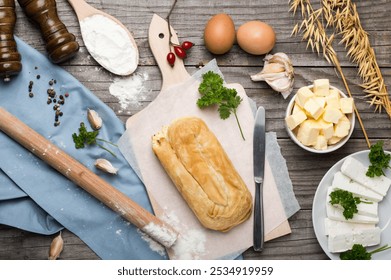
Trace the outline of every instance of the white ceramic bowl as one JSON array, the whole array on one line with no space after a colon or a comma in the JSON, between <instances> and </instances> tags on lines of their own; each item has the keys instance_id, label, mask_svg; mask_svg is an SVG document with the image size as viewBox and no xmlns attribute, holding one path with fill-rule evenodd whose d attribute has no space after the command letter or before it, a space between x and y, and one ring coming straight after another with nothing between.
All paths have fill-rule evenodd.
<instances>
[{"instance_id":1,"label":"white ceramic bowl","mask_svg":"<svg viewBox=\"0 0 391 280\"><path fill-rule=\"evenodd\" d=\"M326 150L318 150L312 147L302 144L297 138L294 132L290 130L287 126L285 121L284 120L286 130L292 140L299 146L305 150L310 151L308 152L316 153L320 154L329 153L336 150L340 148L348 141L352 134L354 129L355 123L355 114L354 112L350 114L346 114L346 115L350 121L351 125L350 127L349 134L343 138L337 143L333 145L329 145ZM292 111L296 97L296 95L295 94L290 101L286 110L286 114L285 115L286 117L290 115ZM347 97L347 95L337 88L333 86L330 85L330 88L336 90L340 93L341 97ZM310 89L314 86L312 85L308 86Z\"/></svg>"}]
</instances>

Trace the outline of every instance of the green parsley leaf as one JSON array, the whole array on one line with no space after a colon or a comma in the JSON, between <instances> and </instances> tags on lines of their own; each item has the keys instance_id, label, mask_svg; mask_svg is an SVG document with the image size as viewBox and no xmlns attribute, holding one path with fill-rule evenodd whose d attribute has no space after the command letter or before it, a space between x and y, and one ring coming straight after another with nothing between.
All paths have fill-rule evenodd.
<instances>
[{"instance_id":1,"label":"green parsley leaf","mask_svg":"<svg viewBox=\"0 0 391 280\"><path fill-rule=\"evenodd\" d=\"M331 197L330 203L333 205L338 204L342 206L343 208L343 214L346 220L351 219L352 219L354 214L358 213L357 205L361 203L366 203L370 204L373 202L367 202L363 201L358 197L354 197L352 193L348 191L339 189L335 189L337 190L333 190L330 194L330 199Z\"/></svg>"},{"instance_id":2,"label":"green parsley leaf","mask_svg":"<svg viewBox=\"0 0 391 280\"><path fill-rule=\"evenodd\" d=\"M385 245L374 250L368 253L366 249L363 245L359 244L354 244L351 250L349 250L340 254L340 259L343 260L370 260L372 259L372 255L376 253L390 249L391 249L391 246Z\"/></svg>"},{"instance_id":3,"label":"green parsley leaf","mask_svg":"<svg viewBox=\"0 0 391 280\"><path fill-rule=\"evenodd\" d=\"M221 76L216 73L209 71L203 75L203 80L200 84L198 89L201 96L197 101L197 104L199 108L203 109L210 106L217 105L219 114L221 119L228 119L232 112L235 116L242 138L245 140L240 124L237 117L236 111L242 100L242 98L236 94L238 92L234 89L226 88L223 84L224 82Z\"/></svg>"},{"instance_id":4,"label":"green parsley leaf","mask_svg":"<svg viewBox=\"0 0 391 280\"><path fill-rule=\"evenodd\" d=\"M371 260L371 254L368 252L367 251L365 247L360 244L354 244L351 250L344 252L343 251L340 255L340 259L343 260Z\"/></svg>"},{"instance_id":5,"label":"green parsley leaf","mask_svg":"<svg viewBox=\"0 0 391 280\"><path fill-rule=\"evenodd\" d=\"M94 131L88 132L86 127L84 123L82 122L81 121L79 131L79 135L75 134L77 133L72 134L72 137L75 144L75 148L77 149L84 148L85 146L85 144L90 145L95 144L96 142L96 137L98 136L99 132L100 131Z\"/></svg>"},{"instance_id":6,"label":"green parsley leaf","mask_svg":"<svg viewBox=\"0 0 391 280\"><path fill-rule=\"evenodd\" d=\"M391 156L390 154L386 154L383 149L383 141L380 141L370 147L369 158L371 164L368 168L367 173L366 171L366 176L371 177L385 175L383 169L387 168L391 168L390 165Z\"/></svg>"},{"instance_id":7,"label":"green parsley leaf","mask_svg":"<svg viewBox=\"0 0 391 280\"><path fill-rule=\"evenodd\" d=\"M79 134L75 133L72 134L73 141L75 145L75 148L78 149L85 148L86 145L92 145L96 144L97 145L111 154L115 157L117 156L114 153L97 142L97 140L105 142L111 144L111 145L116 146L116 145L110 142L103 139L97 138L99 132L98 130L92 131L87 131L87 129L84 123L82 122L81 121L79 129Z\"/></svg>"}]
</instances>

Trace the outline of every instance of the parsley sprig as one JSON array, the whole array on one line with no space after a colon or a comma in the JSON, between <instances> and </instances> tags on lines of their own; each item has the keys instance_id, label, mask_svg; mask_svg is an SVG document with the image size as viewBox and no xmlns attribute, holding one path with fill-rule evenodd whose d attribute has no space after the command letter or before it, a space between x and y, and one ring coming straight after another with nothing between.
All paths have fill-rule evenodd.
<instances>
[{"instance_id":1,"label":"parsley sprig","mask_svg":"<svg viewBox=\"0 0 391 280\"><path fill-rule=\"evenodd\" d=\"M367 202L362 200L358 197L354 197L352 193L348 191L340 189L335 189L337 190L333 190L330 194L330 199L331 197L330 203L333 205L338 204L342 206L343 208L343 214L346 220L351 219L352 219L354 214L358 213L357 205L361 203L365 203L370 204L373 202Z\"/></svg>"},{"instance_id":2,"label":"parsley sprig","mask_svg":"<svg viewBox=\"0 0 391 280\"><path fill-rule=\"evenodd\" d=\"M212 71L208 71L208 72L202 75L203 80L199 86L198 90L202 97L197 100L198 107L202 109L214 105L218 105L218 111L221 119L226 119L233 113L236 119L243 140L245 140L237 115L237 109L243 99L237 95L237 90L228 88L223 85L223 80L220 75Z\"/></svg>"},{"instance_id":3,"label":"parsley sprig","mask_svg":"<svg viewBox=\"0 0 391 280\"><path fill-rule=\"evenodd\" d=\"M91 131L87 131L87 129L83 121L82 123L81 121L79 129L79 134L75 133L72 134L73 141L75 144L75 148L78 149L85 148L86 145L93 145L95 144L101 148L105 150L115 157L117 156L111 151L102 145L96 142L99 141L105 142L114 146L118 146L112 142L96 137L100 134L98 130Z\"/></svg>"},{"instance_id":4,"label":"parsley sprig","mask_svg":"<svg viewBox=\"0 0 391 280\"><path fill-rule=\"evenodd\" d=\"M390 164L391 156L390 154L386 154L383 149L383 141L380 141L370 147L369 158L371 164L368 169L366 173L366 176L371 177L380 176L385 174L383 169L390 168Z\"/></svg>"},{"instance_id":5,"label":"parsley sprig","mask_svg":"<svg viewBox=\"0 0 391 280\"><path fill-rule=\"evenodd\" d=\"M351 250L344 252L343 251L340 255L340 259L343 260L371 260L373 254L386 250L390 249L391 247L391 246L385 245L376 249L372 251L368 252L364 246L360 244L354 244Z\"/></svg>"}]
</instances>

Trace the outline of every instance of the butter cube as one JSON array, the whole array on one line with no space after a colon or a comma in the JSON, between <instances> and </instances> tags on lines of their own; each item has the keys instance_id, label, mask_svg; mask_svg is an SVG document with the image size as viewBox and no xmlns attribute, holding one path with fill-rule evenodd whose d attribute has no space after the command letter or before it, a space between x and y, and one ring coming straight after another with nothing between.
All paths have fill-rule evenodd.
<instances>
[{"instance_id":1,"label":"butter cube","mask_svg":"<svg viewBox=\"0 0 391 280\"><path fill-rule=\"evenodd\" d=\"M299 111L297 111L297 112L285 118L286 123L289 129L292 130L294 129L304 121L307 119L307 115L305 114L303 110Z\"/></svg>"},{"instance_id":2,"label":"butter cube","mask_svg":"<svg viewBox=\"0 0 391 280\"><path fill-rule=\"evenodd\" d=\"M336 109L340 109L340 99L338 94L337 96L333 94L333 95L330 94L329 96L325 97L326 103L328 107L331 107Z\"/></svg>"},{"instance_id":3,"label":"butter cube","mask_svg":"<svg viewBox=\"0 0 391 280\"><path fill-rule=\"evenodd\" d=\"M305 103L311 98L315 96L313 92L307 87L301 87L298 91L296 95L295 102L302 108L304 108Z\"/></svg>"},{"instance_id":4,"label":"butter cube","mask_svg":"<svg viewBox=\"0 0 391 280\"><path fill-rule=\"evenodd\" d=\"M320 130L319 126L315 120L305 120L299 127L297 135L297 139L303 144L307 146L314 146L317 142L317 138L319 134Z\"/></svg>"},{"instance_id":5,"label":"butter cube","mask_svg":"<svg viewBox=\"0 0 391 280\"><path fill-rule=\"evenodd\" d=\"M314 98L317 103L323 108L324 108L326 104L326 100L325 97L317 96L314 97Z\"/></svg>"},{"instance_id":6,"label":"butter cube","mask_svg":"<svg viewBox=\"0 0 391 280\"><path fill-rule=\"evenodd\" d=\"M329 95L329 80L327 79L316 79L318 80L314 80L313 85L313 90L315 94L315 95L320 96L324 96L324 97Z\"/></svg>"},{"instance_id":7,"label":"butter cube","mask_svg":"<svg viewBox=\"0 0 391 280\"><path fill-rule=\"evenodd\" d=\"M305 110L302 108L296 103L295 102L292 109L292 113L291 113L292 115L300 111L304 113L305 113Z\"/></svg>"},{"instance_id":8,"label":"butter cube","mask_svg":"<svg viewBox=\"0 0 391 280\"><path fill-rule=\"evenodd\" d=\"M304 108L310 115L312 117L316 120L323 114L324 110L322 106L317 102L316 102L315 98L311 98L305 103Z\"/></svg>"},{"instance_id":9,"label":"butter cube","mask_svg":"<svg viewBox=\"0 0 391 280\"><path fill-rule=\"evenodd\" d=\"M323 118L324 121L334 123L336 124L343 116L343 114L339 109L327 106L326 107L324 111Z\"/></svg>"},{"instance_id":10,"label":"butter cube","mask_svg":"<svg viewBox=\"0 0 391 280\"><path fill-rule=\"evenodd\" d=\"M324 135L320 135L317 137L317 141L315 145L314 146L315 149L320 150L326 150L327 148L327 140Z\"/></svg>"},{"instance_id":11,"label":"butter cube","mask_svg":"<svg viewBox=\"0 0 391 280\"><path fill-rule=\"evenodd\" d=\"M333 96L339 99L341 96L338 90L333 88L330 88L329 91L329 96Z\"/></svg>"},{"instance_id":12,"label":"butter cube","mask_svg":"<svg viewBox=\"0 0 391 280\"><path fill-rule=\"evenodd\" d=\"M333 137L334 135L334 127L333 123L327 122L326 123L323 119L319 119L318 122L320 126L321 129L320 134L324 136L327 140Z\"/></svg>"},{"instance_id":13,"label":"butter cube","mask_svg":"<svg viewBox=\"0 0 391 280\"><path fill-rule=\"evenodd\" d=\"M335 126L334 129L334 136L342 138L348 135L350 130L350 124L351 126L349 119L344 115Z\"/></svg>"},{"instance_id":14,"label":"butter cube","mask_svg":"<svg viewBox=\"0 0 391 280\"><path fill-rule=\"evenodd\" d=\"M329 139L328 140L328 145L332 145L337 144L342 138L340 137L334 136Z\"/></svg>"},{"instance_id":15,"label":"butter cube","mask_svg":"<svg viewBox=\"0 0 391 280\"><path fill-rule=\"evenodd\" d=\"M340 101L340 108L342 112L342 113L346 114L353 113L353 98L341 98Z\"/></svg>"}]
</instances>

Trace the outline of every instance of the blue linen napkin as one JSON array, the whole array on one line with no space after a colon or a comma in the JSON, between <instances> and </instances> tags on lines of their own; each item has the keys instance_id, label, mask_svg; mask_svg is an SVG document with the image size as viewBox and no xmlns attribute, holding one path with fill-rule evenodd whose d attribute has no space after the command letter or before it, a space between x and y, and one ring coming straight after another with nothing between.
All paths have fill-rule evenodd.
<instances>
[{"instance_id":1,"label":"blue linen napkin","mask_svg":"<svg viewBox=\"0 0 391 280\"><path fill-rule=\"evenodd\" d=\"M12 220L20 220L17 213L24 213L22 228L47 234L57 231L63 226L78 236L102 259L167 259L166 255L162 256L150 249L148 243L143 240L136 227L126 221L117 214L63 176L0 131L0 171L0 184L2 201L0 197L0 223L12 224ZM117 148L106 146L116 153L117 159L97 146L91 146L84 149L75 149L71 134L78 131L80 122L85 122L90 131L86 115L88 107L98 112L104 123L98 137L116 143L124 131L124 125L116 116L114 112L72 76L60 67L53 64L44 56L21 40L16 38L18 49L22 56L23 70L8 83L0 82L0 105L56 145L89 168L136 202L152 213L151 206L143 184ZM58 96L69 94L61 108L64 115L60 118L61 124L55 128L53 104L47 105L48 96L47 91L51 86L47 83L52 80L57 82L52 85ZM117 175L108 175L94 168L94 161L98 158L107 158L119 171ZM35 96L29 97L29 81L34 83L31 90Z\"/></svg>"}]
</instances>

